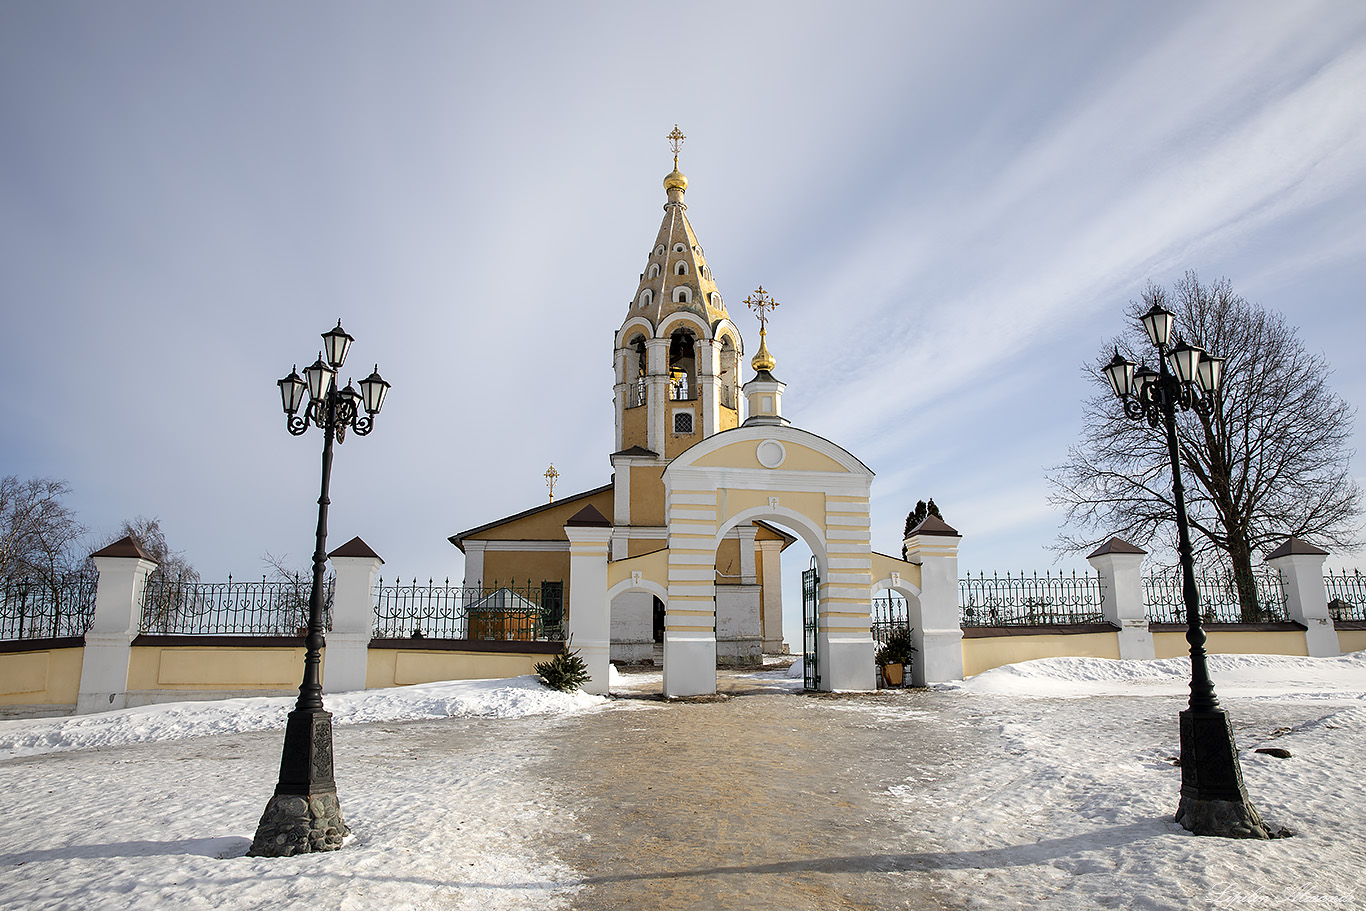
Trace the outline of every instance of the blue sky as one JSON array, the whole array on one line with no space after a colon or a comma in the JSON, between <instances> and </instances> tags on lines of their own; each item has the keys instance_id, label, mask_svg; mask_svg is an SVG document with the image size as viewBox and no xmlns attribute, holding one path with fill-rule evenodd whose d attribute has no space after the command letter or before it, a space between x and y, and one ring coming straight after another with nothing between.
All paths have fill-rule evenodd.
<instances>
[{"instance_id":1,"label":"blue sky","mask_svg":"<svg viewBox=\"0 0 1366 911\"><path fill-rule=\"evenodd\" d=\"M1047 504L1046 472L1078 437L1088 363L1149 279L1167 284L1190 268L1284 314L1335 368L1334 389L1355 406L1366 400L1360 353L1366 333L1366 6L1358 3L508 3L14 3L0 5L0 282L4 314L0 473L65 477L82 520L100 535L133 515L159 516L169 537L209 579L260 574L266 550L306 564L312 546L320 435L287 435L274 380L315 358L319 334L340 319L356 339L349 366L358 380L376 363L394 388L373 435L342 445L334 469L331 544L360 534L387 560L386 574L460 577L462 563L447 535L544 501L543 471L554 461L563 494L607 483L612 442L612 342L659 224L671 127L681 125L690 217L752 353L758 326L738 302L761 282L781 302L768 335L794 423L842 444L874 468L874 548L895 553L906 511L931 495L963 535L963 570L1048 569L1059 517Z\"/></svg>"}]
</instances>

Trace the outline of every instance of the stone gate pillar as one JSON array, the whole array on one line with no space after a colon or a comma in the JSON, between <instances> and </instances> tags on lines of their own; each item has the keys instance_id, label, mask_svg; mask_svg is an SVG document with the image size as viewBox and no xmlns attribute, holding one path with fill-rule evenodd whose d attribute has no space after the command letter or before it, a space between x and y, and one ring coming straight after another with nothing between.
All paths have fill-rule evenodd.
<instances>
[{"instance_id":1,"label":"stone gate pillar","mask_svg":"<svg viewBox=\"0 0 1366 911\"><path fill-rule=\"evenodd\" d=\"M913 629L913 642L918 650L927 683L951 681L963 679L962 636L959 608L958 556L957 548L962 539L958 532L937 516L929 516L914 529L904 542L907 561L921 565L921 586L920 603L923 628Z\"/></svg>"},{"instance_id":2,"label":"stone gate pillar","mask_svg":"<svg viewBox=\"0 0 1366 911\"><path fill-rule=\"evenodd\" d=\"M586 693L606 695L609 691L610 655L610 605L607 595L607 576L608 554L612 533L611 523L596 509L589 505L568 520L564 528L570 543L570 569L568 615L568 631L572 641L572 648L580 654L589 669L590 681L582 687Z\"/></svg>"},{"instance_id":3,"label":"stone gate pillar","mask_svg":"<svg viewBox=\"0 0 1366 911\"><path fill-rule=\"evenodd\" d=\"M1267 556L1265 561L1280 572L1287 598L1287 611L1289 619L1306 627L1305 637L1308 655L1312 657L1332 657L1342 654L1335 627L1328 611L1326 591L1323 576L1323 565L1328 555L1326 551L1292 536Z\"/></svg>"},{"instance_id":4,"label":"stone gate pillar","mask_svg":"<svg viewBox=\"0 0 1366 911\"><path fill-rule=\"evenodd\" d=\"M1119 654L1122 659L1151 659L1155 657L1154 641L1149 626L1142 587L1141 567L1146 551L1118 538L1112 538L1086 558L1096 570L1101 580L1102 611L1107 622L1119 628L1118 639Z\"/></svg>"},{"instance_id":5,"label":"stone gate pillar","mask_svg":"<svg viewBox=\"0 0 1366 911\"><path fill-rule=\"evenodd\" d=\"M132 641L139 634L143 594L147 577L158 565L128 536L92 554L99 573L94 614L90 628L86 634L76 712L81 714L127 707L126 692Z\"/></svg>"},{"instance_id":6,"label":"stone gate pillar","mask_svg":"<svg viewBox=\"0 0 1366 911\"><path fill-rule=\"evenodd\" d=\"M325 693L365 690L369 645L373 633L375 613L375 580L383 560L358 536L329 553L335 574L331 630L326 633L325 659L323 681Z\"/></svg>"}]
</instances>

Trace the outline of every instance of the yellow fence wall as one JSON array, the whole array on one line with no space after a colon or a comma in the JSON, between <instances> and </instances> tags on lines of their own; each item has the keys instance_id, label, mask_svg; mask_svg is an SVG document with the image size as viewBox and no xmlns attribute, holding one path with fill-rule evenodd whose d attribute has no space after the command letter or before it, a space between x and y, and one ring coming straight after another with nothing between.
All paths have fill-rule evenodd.
<instances>
[{"instance_id":1,"label":"yellow fence wall","mask_svg":"<svg viewBox=\"0 0 1366 911\"><path fill-rule=\"evenodd\" d=\"M0 652L0 706L74 706L77 700L84 648L78 646L17 652Z\"/></svg>"},{"instance_id":2,"label":"yellow fence wall","mask_svg":"<svg viewBox=\"0 0 1366 911\"><path fill-rule=\"evenodd\" d=\"M449 680L506 678L534 673L534 665L548 660L553 656L538 654L436 650L372 648L368 651L366 689L372 689Z\"/></svg>"},{"instance_id":3,"label":"yellow fence wall","mask_svg":"<svg viewBox=\"0 0 1366 911\"><path fill-rule=\"evenodd\" d=\"M962 639L963 671L965 678L996 667L1040 658L1070 656L1110 658L1119 659L1118 636L1116 631L1065 635L1061 634L995 636Z\"/></svg>"}]
</instances>

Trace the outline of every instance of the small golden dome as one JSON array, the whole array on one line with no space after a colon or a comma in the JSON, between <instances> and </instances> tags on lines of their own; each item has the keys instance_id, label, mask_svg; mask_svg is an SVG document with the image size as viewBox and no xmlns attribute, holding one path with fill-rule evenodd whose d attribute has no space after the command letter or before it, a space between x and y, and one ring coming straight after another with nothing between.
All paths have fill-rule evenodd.
<instances>
[{"instance_id":1,"label":"small golden dome","mask_svg":"<svg viewBox=\"0 0 1366 911\"><path fill-rule=\"evenodd\" d=\"M678 189L681 190L686 190L688 182L687 178L679 171L676 166L664 179L664 186L666 190Z\"/></svg>"},{"instance_id":2,"label":"small golden dome","mask_svg":"<svg viewBox=\"0 0 1366 911\"><path fill-rule=\"evenodd\" d=\"M761 327L761 342L760 349L753 358L751 362L751 366L756 372L765 371L771 372L776 365L776 361L766 347L766 331Z\"/></svg>"}]
</instances>

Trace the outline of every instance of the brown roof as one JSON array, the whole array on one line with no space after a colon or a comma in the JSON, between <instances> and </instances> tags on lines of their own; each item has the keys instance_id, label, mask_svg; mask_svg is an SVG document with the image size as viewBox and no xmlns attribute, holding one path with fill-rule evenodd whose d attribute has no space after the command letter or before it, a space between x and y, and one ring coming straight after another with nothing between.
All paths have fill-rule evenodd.
<instances>
[{"instance_id":1,"label":"brown roof","mask_svg":"<svg viewBox=\"0 0 1366 911\"><path fill-rule=\"evenodd\" d=\"M329 553L329 557L358 557L379 559L382 564L383 561L358 535Z\"/></svg>"},{"instance_id":2,"label":"brown roof","mask_svg":"<svg viewBox=\"0 0 1366 911\"><path fill-rule=\"evenodd\" d=\"M1142 555L1148 552L1118 537L1113 537L1087 556L1089 558L1113 553L1120 554L1137 554Z\"/></svg>"},{"instance_id":3,"label":"brown roof","mask_svg":"<svg viewBox=\"0 0 1366 911\"><path fill-rule=\"evenodd\" d=\"M93 553L91 557L109 557L138 558L154 562L150 556L143 550L130 535L125 537Z\"/></svg>"},{"instance_id":4,"label":"brown roof","mask_svg":"<svg viewBox=\"0 0 1366 911\"><path fill-rule=\"evenodd\" d=\"M612 523L598 510L593 505L589 504L569 518L566 522L565 526L584 527L611 527Z\"/></svg>"},{"instance_id":5,"label":"brown roof","mask_svg":"<svg viewBox=\"0 0 1366 911\"><path fill-rule=\"evenodd\" d=\"M1292 536L1283 544L1267 555L1265 559L1269 560L1285 556L1302 554L1320 556L1328 556L1328 552L1296 537Z\"/></svg>"},{"instance_id":6,"label":"brown roof","mask_svg":"<svg viewBox=\"0 0 1366 911\"><path fill-rule=\"evenodd\" d=\"M950 526L939 517L934 515L929 515L911 531L908 537L918 535L943 536L958 536L959 532Z\"/></svg>"}]
</instances>

